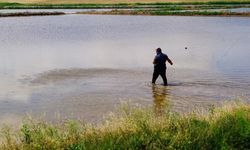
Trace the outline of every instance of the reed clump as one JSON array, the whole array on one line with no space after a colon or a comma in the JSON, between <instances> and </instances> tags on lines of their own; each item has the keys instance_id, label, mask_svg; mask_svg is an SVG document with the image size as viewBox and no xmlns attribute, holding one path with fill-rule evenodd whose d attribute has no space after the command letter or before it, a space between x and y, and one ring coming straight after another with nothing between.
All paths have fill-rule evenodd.
<instances>
[{"instance_id":1,"label":"reed clump","mask_svg":"<svg viewBox=\"0 0 250 150\"><path fill-rule=\"evenodd\" d=\"M125 105L120 113L116 115L112 115L101 124L97 125L93 125L75 121L69 121L59 124L52 124L42 121L36 121L32 119L24 122L20 129L16 131L5 127L2 131L2 142L0 149L25 149L29 150L34 149L72 149L76 150L85 149L167 149L185 149L189 150L202 149L250 149L250 105L241 103L239 104L229 104L219 108L211 108L209 113L204 114L198 113L194 113L183 115L171 112L167 110L157 115L150 109L139 107L132 108Z\"/></svg>"}]
</instances>

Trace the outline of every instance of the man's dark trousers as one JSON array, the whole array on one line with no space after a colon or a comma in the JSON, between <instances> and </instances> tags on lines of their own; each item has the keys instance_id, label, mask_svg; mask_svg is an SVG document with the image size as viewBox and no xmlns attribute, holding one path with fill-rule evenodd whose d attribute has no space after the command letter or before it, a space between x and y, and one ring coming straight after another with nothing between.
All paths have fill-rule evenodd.
<instances>
[{"instance_id":1,"label":"man's dark trousers","mask_svg":"<svg viewBox=\"0 0 250 150\"><path fill-rule=\"evenodd\" d=\"M156 84L155 83L159 75L161 76L164 82L164 85L167 86L168 85L166 75L166 68L162 68L158 69L160 68L155 68L153 74L152 83Z\"/></svg>"}]
</instances>

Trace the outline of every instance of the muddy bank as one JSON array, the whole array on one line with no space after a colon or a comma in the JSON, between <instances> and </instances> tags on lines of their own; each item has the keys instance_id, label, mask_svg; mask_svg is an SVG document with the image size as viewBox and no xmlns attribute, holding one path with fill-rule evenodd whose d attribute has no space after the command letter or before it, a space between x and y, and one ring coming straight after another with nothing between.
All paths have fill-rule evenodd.
<instances>
[{"instance_id":1,"label":"muddy bank","mask_svg":"<svg viewBox=\"0 0 250 150\"><path fill-rule=\"evenodd\" d=\"M20 12L16 13L0 13L0 17L17 17L32 16L42 16L57 15L63 15L66 13L62 12Z\"/></svg>"}]
</instances>

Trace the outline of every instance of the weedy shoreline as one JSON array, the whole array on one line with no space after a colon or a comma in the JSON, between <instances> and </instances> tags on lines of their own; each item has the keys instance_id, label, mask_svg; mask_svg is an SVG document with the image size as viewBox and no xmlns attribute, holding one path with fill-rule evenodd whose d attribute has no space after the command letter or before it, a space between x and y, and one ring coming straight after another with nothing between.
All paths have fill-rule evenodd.
<instances>
[{"instance_id":1,"label":"weedy shoreline","mask_svg":"<svg viewBox=\"0 0 250 150\"><path fill-rule=\"evenodd\" d=\"M224 106L216 108L212 107L207 114L194 113L183 115L169 112L167 109L160 115L150 109L139 107L128 107L128 105L123 106L119 115L112 115L101 124L97 126L77 121L70 121L60 124L51 124L44 121L30 120L26 120L18 131L11 129L8 127L3 128L1 136L3 140L0 148L8 150L17 149L31 150L32 149L117 149L191 149L248 149L250 146L250 105L241 103L228 104Z\"/></svg>"}]
</instances>

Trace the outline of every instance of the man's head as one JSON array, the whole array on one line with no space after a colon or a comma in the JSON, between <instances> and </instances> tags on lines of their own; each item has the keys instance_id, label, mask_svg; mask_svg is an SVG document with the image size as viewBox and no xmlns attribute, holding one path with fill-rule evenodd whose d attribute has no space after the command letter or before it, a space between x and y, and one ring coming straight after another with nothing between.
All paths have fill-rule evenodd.
<instances>
[{"instance_id":1,"label":"man's head","mask_svg":"<svg viewBox=\"0 0 250 150\"><path fill-rule=\"evenodd\" d=\"M162 52L161 48L157 48L156 51L156 53L162 53Z\"/></svg>"}]
</instances>

